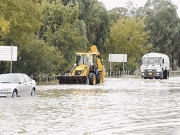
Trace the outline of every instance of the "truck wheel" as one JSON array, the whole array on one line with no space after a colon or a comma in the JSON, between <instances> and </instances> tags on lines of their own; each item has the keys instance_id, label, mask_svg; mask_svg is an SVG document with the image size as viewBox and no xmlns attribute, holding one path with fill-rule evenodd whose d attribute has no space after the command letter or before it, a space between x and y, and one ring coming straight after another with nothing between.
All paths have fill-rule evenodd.
<instances>
[{"instance_id":1,"label":"truck wheel","mask_svg":"<svg viewBox=\"0 0 180 135\"><path fill-rule=\"evenodd\" d=\"M167 79L168 77L168 73L166 69L164 72L163 70L164 79Z\"/></svg>"},{"instance_id":2,"label":"truck wheel","mask_svg":"<svg viewBox=\"0 0 180 135\"><path fill-rule=\"evenodd\" d=\"M167 76L164 76L164 79L167 79Z\"/></svg>"},{"instance_id":3,"label":"truck wheel","mask_svg":"<svg viewBox=\"0 0 180 135\"><path fill-rule=\"evenodd\" d=\"M96 83L96 78L95 74L91 73L89 75L89 85L95 85Z\"/></svg>"}]
</instances>

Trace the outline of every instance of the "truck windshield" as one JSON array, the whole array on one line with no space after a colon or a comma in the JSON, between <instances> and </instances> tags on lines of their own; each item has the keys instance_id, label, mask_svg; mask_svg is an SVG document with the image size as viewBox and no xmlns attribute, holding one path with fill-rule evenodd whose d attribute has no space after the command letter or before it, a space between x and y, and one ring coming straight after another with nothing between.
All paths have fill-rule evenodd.
<instances>
[{"instance_id":1,"label":"truck windshield","mask_svg":"<svg viewBox=\"0 0 180 135\"><path fill-rule=\"evenodd\" d=\"M81 56L77 56L76 58L76 62L77 66L84 64L86 65L90 65L89 56L83 55Z\"/></svg>"},{"instance_id":2,"label":"truck windshield","mask_svg":"<svg viewBox=\"0 0 180 135\"><path fill-rule=\"evenodd\" d=\"M160 58L156 57L145 57L147 58L142 58L142 64L146 65L150 65L148 64L153 65L160 65Z\"/></svg>"}]
</instances>

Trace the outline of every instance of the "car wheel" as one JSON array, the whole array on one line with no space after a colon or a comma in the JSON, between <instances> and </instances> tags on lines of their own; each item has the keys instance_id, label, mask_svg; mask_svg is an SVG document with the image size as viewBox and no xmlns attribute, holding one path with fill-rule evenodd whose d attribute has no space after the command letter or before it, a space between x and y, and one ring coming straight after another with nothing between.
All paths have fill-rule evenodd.
<instances>
[{"instance_id":1,"label":"car wheel","mask_svg":"<svg viewBox=\"0 0 180 135\"><path fill-rule=\"evenodd\" d=\"M34 87L31 92L31 96L35 96L36 95L36 91Z\"/></svg>"},{"instance_id":2,"label":"car wheel","mask_svg":"<svg viewBox=\"0 0 180 135\"><path fill-rule=\"evenodd\" d=\"M12 98L14 98L18 97L18 91L16 90L14 90L12 94Z\"/></svg>"}]
</instances>

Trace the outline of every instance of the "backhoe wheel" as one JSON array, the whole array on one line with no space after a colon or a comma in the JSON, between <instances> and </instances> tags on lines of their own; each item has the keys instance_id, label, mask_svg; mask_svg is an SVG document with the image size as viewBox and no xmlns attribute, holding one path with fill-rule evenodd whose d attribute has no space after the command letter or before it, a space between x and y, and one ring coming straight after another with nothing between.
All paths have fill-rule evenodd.
<instances>
[{"instance_id":1,"label":"backhoe wheel","mask_svg":"<svg viewBox=\"0 0 180 135\"><path fill-rule=\"evenodd\" d=\"M95 74L91 73L89 75L89 85L95 85L96 83L96 78Z\"/></svg>"},{"instance_id":2,"label":"backhoe wheel","mask_svg":"<svg viewBox=\"0 0 180 135\"><path fill-rule=\"evenodd\" d=\"M100 71L97 75L97 80L96 78L97 83L102 83L103 82L102 77L102 75Z\"/></svg>"}]
</instances>

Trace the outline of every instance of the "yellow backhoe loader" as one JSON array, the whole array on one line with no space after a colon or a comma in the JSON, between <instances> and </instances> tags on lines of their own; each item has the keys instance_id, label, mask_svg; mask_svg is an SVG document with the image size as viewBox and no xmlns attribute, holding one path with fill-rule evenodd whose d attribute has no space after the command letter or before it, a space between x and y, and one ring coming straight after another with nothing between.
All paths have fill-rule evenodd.
<instances>
[{"instance_id":1,"label":"yellow backhoe loader","mask_svg":"<svg viewBox=\"0 0 180 135\"><path fill-rule=\"evenodd\" d=\"M105 75L106 75L105 70L102 59L100 58L100 54L98 51L96 46L94 45L93 44L90 48L90 50L88 53L80 52L76 53L76 60L74 65L70 72L66 75L61 76L63 75L58 76L59 84L85 84L94 85L98 83L103 83Z\"/></svg>"}]
</instances>

